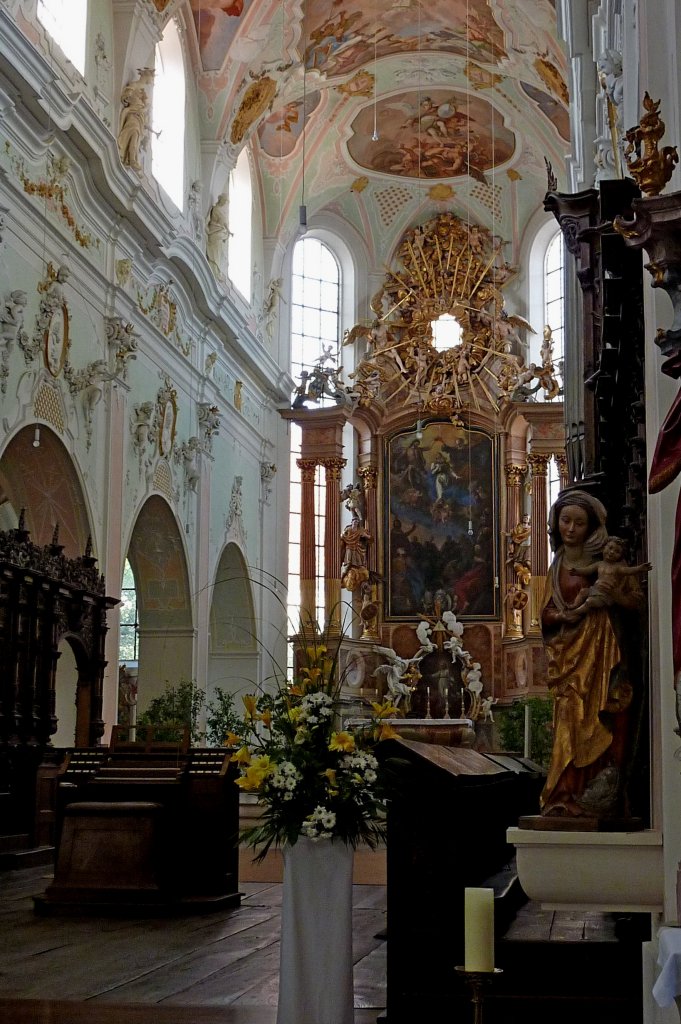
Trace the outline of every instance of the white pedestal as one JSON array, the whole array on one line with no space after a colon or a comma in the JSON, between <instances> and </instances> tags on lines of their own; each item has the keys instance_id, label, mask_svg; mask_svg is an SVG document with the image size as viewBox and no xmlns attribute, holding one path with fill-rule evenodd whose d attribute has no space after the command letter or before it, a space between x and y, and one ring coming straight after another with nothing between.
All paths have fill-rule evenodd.
<instances>
[{"instance_id":1,"label":"white pedestal","mask_svg":"<svg viewBox=\"0 0 681 1024\"><path fill-rule=\"evenodd\" d=\"M629 912L662 913L663 903L662 834L653 830L630 832L585 832L533 831L529 829L509 828L507 832L508 841L516 847L518 876L523 889L529 897L549 909L564 910L590 910L608 912Z\"/></svg>"},{"instance_id":2,"label":"white pedestal","mask_svg":"<svg viewBox=\"0 0 681 1024\"><path fill-rule=\"evenodd\" d=\"M284 848L284 878L282 895L280 981L277 1024L354 1024L353 960L352 953L352 892L353 848L342 842L301 838L294 846Z\"/></svg>"}]
</instances>

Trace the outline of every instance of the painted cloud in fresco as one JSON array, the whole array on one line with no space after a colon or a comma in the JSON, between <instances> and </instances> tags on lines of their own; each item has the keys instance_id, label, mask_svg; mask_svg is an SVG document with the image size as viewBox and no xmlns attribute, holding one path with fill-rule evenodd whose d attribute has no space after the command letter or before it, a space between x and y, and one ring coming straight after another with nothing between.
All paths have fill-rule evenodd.
<instances>
[{"instance_id":1,"label":"painted cloud in fresco","mask_svg":"<svg viewBox=\"0 0 681 1024\"><path fill-rule=\"evenodd\" d=\"M507 56L504 46L504 37L491 12L487 0L428 0L427 4L418 0L382 0L377 17L376 5L368 5L362 0L346 0L340 6L337 0L308 0L306 7L306 23L308 30L305 48L306 68L318 70L330 77L349 73L365 63L369 54L373 55L375 44L377 57L425 50L450 53L487 63L496 63Z\"/></svg>"},{"instance_id":2,"label":"painted cloud in fresco","mask_svg":"<svg viewBox=\"0 0 681 1024\"><path fill-rule=\"evenodd\" d=\"M529 83L521 81L520 85L524 92L534 101L545 116L552 122L559 134L567 143L570 139L570 125L568 112L562 104L552 96Z\"/></svg>"},{"instance_id":3,"label":"painted cloud in fresco","mask_svg":"<svg viewBox=\"0 0 681 1024\"><path fill-rule=\"evenodd\" d=\"M446 178L470 174L478 180L484 180L484 172L509 160L515 149L515 136L503 124L502 116L483 98L466 96L453 90L433 89L426 96L416 91L407 92L377 101L378 142L371 140L373 128L373 105L368 105L354 119L351 126L353 133L347 144L350 155L358 165L369 170L409 177ZM466 158L470 148L470 166Z\"/></svg>"},{"instance_id":4,"label":"painted cloud in fresco","mask_svg":"<svg viewBox=\"0 0 681 1024\"><path fill-rule=\"evenodd\" d=\"M203 67L207 70L217 70L222 67L228 50L240 26L242 16L254 0L191 0L191 4Z\"/></svg>"},{"instance_id":5,"label":"painted cloud in fresco","mask_svg":"<svg viewBox=\"0 0 681 1024\"><path fill-rule=\"evenodd\" d=\"M302 115L303 101L301 99L287 103L284 107L270 113L261 123L258 129L258 134L260 145L264 152L271 157L286 157L293 151L302 132L304 120ZM308 119L321 101L321 93L316 90L306 96L306 115Z\"/></svg>"}]
</instances>

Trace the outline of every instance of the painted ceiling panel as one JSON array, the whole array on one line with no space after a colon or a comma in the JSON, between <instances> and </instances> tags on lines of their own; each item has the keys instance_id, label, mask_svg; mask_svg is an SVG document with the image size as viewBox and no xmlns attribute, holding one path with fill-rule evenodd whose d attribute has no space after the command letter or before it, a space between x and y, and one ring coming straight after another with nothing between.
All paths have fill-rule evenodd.
<instances>
[{"instance_id":1,"label":"painted ceiling panel","mask_svg":"<svg viewBox=\"0 0 681 1024\"><path fill-rule=\"evenodd\" d=\"M309 219L327 209L376 234L369 244L380 248L404 220L446 208L473 215L494 232L503 231L508 240L521 238L526 223L540 205L546 186L545 157L560 177L569 145L567 61L557 34L555 4L549 0L223 0L191 0L201 62L206 134L212 132L234 149L250 144L264 208L265 233L285 240L296 231L305 157L305 197ZM392 182L406 195L390 227L376 197L388 193Z\"/></svg>"}]
</instances>

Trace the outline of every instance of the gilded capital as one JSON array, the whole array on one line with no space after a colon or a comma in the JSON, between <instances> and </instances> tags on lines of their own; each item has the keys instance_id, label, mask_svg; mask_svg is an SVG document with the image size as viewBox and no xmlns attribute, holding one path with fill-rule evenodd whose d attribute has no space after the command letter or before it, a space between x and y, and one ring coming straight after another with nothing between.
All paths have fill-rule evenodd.
<instances>
[{"instance_id":1,"label":"gilded capital","mask_svg":"<svg viewBox=\"0 0 681 1024\"><path fill-rule=\"evenodd\" d=\"M374 489L376 488L378 473L378 468L374 465L367 465L358 469L358 474L363 482L365 490Z\"/></svg>"},{"instance_id":2,"label":"gilded capital","mask_svg":"<svg viewBox=\"0 0 681 1024\"><path fill-rule=\"evenodd\" d=\"M295 462L301 473L301 482L314 482L318 463L313 459L299 459Z\"/></svg>"},{"instance_id":3,"label":"gilded capital","mask_svg":"<svg viewBox=\"0 0 681 1024\"><path fill-rule=\"evenodd\" d=\"M320 460L320 464L325 468L326 481L330 483L337 483L340 479L342 470L346 464L346 460L339 457Z\"/></svg>"},{"instance_id":4,"label":"gilded capital","mask_svg":"<svg viewBox=\"0 0 681 1024\"><path fill-rule=\"evenodd\" d=\"M527 470L526 466L511 464L505 465L505 471L508 485L512 487L520 487Z\"/></svg>"},{"instance_id":5,"label":"gilded capital","mask_svg":"<svg viewBox=\"0 0 681 1024\"><path fill-rule=\"evenodd\" d=\"M527 457L528 463L533 477L547 476L547 469L551 456L550 454L530 453Z\"/></svg>"}]
</instances>

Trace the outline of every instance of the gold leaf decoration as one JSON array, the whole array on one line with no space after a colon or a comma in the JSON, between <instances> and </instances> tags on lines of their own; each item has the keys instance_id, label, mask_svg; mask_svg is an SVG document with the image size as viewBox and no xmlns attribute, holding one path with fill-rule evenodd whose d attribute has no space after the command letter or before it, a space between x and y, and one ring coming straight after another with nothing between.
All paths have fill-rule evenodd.
<instances>
[{"instance_id":1,"label":"gold leaf decoration","mask_svg":"<svg viewBox=\"0 0 681 1024\"><path fill-rule=\"evenodd\" d=\"M237 145L242 141L250 128L272 102L277 91L277 84L271 77L266 76L254 82L247 88L231 127L230 137L232 144Z\"/></svg>"},{"instance_id":2,"label":"gold leaf decoration","mask_svg":"<svg viewBox=\"0 0 681 1024\"><path fill-rule=\"evenodd\" d=\"M437 201L445 201L450 199L455 195L455 191L449 184L438 183L430 188L428 194L430 199Z\"/></svg>"},{"instance_id":3,"label":"gold leaf decoration","mask_svg":"<svg viewBox=\"0 0 681 1024\"><path fill-rule=\"evenodd\" d=\"M369 180L367 176L360 176L353 181L350 187L350 191L355 193L359 193L363 192L369 183Z\"/></svg>"}]
</instances>

